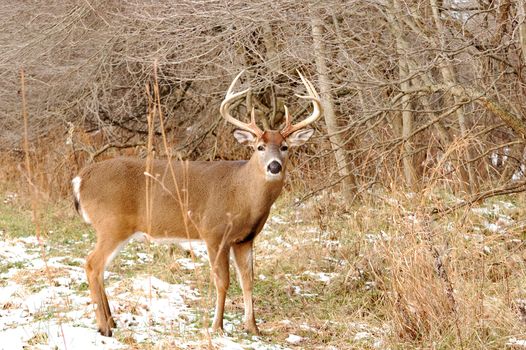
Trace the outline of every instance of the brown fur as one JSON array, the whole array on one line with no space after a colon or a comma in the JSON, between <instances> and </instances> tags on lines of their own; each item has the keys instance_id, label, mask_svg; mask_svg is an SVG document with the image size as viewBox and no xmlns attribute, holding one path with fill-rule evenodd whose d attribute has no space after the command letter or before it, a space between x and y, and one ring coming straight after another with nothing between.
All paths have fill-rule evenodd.
<instances>
[{"instance_id":1,"label":"brown fur","mask_svg":"<svg viewBox=\"0 0 526 350\"><path fill-rule=\"evenodd\" d=\"M129 236L138 231L147 232L154 238L178 237L183 238L210 240L216 239L230 245L237 240L243 239L263 217L267 215L271 205L280 194L283 181L266 182L263 172L254 172L249 161L196 162L173 162L178 188L174 184L168 163L156 160L152 175L158 180L151 180L152 186L151 198L154 203L151 221L151 230L148 230L146 203L144 199L146 195L146 178L143 174L146 168L145 161L129 158L117 158L97 163L84 169L80 174L82 180L80 194L82 210L87 213L95 229L102 229L111 224L121 226L113 229ZM177 190L182 198L180 202ZM184 222L190 222L186 227Z\"/></svg>"},{"instance_id":2,"label":"brown fur","mask_svg":"<svg viewBox=\"0 0 526 350\"><path fill-rule=\"evenodd\" d=\"M81 182L79 191L80 210L88 216L97 234L97 245L87 260L86 268L93 302L98 305L96 310L97 322L101 333L110 337L115 326L104 289L103 272L110 259L135 232L146 232L152 238L184 238L205 240L217 293L216 312L213 329L222 329L225 298L229 283L229 255L231 248L239 271L245 304L245 328L253 333L258 333L252 308L252 290L253 286L252 255L253 240L262 229L267 219L271 206L280 194L283 186L284 175L278 180L268 181L265 176L265 160L269 157L280 158L285 169L286 156L280 155L279 147L287 141L276 131L267 131L261 139L254 142L254 147L263 143L267 147L263 155L255 152L249 161L188 162L172 161L176 182L174 182L168 161L155 161L150 175L156 179L145 176L146 161L129 158L119 158L108 160L86 167L79 175ZM151 218L147 217L146 196L146 179L150 182Z\"/></svg>"},{"instance_id":3,"label":"brown fur","mask_svg":"<svg viewBox=\"0 0 526 350\"><path fill-rule=\"evenodd\" d=\"M263 133L261 140L265 143L276 145L280 145L281 143L285 141L285 140L281 134L281 133L273 131L268 131L268 130Z\"/></svg>"}]
</instances>

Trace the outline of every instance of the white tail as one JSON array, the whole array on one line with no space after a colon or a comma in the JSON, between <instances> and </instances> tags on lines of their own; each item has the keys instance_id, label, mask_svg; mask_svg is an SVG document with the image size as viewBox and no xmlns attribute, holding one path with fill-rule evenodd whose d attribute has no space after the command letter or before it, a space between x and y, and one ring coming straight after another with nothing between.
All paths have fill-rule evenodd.
<instances>
[{"instance_id":1,"label":"white tail","mask_svg":"<svg viewBox=\"0 0 526 350\"><path fill-rule=\"evenodd\" d=\"M111 336L115 323L112 317L104 288L103 273L105 268L129 239L137 232L144 232L152 239L178 238L203 240L206 244L217 296L213 330L222 329L225 299L229 284L229 255L231 250L239 273L245 307L245 328L252 333L259 333L255 322L252 299L253 277L252 247L254 239L262 229L267 219L271 206L282 191L288 155L288 147L299 146L311 137L313 130L304 128L319 118L321 111L319 98L311 83L300 75L309 95L300 97L309 99L315 108L313 114L301 122L293 126L287 111L286 125L283 130L261 130L256 126L253 110L251 124L244 123L230 116L230 107L233 101L245 95L248 90L237 93L231 92L241 73L233 81L221 106L221 115L229 122L239 128L233 134L240 143L251 145L255 150L249 161L202 161L180 162L154 161L150 172L156 179L150 179L147 188L145 172L147 161L133 158L117 158L87 166L73 181L76 208L87 223L91 223L97 234L96 248L87 257L86 268L92 301L96 306L96 316L99 330L103 335ZM153 207L148 210L146 188ZM171 165L175 174L172 178Z\"/></svg>"}]
</instances>

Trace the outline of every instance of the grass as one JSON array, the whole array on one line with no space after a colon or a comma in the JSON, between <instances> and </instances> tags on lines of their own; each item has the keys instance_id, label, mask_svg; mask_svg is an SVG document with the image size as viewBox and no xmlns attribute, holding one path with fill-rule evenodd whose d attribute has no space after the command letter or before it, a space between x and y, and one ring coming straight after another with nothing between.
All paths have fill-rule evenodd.
<instances>
[{"instance_id":1,"label":"grass","mask_svg":"<svg viewBox=\"0 0 526 350\"><path fill-rule=\"evenodd\" d=\"M278 201L264 230L255 244L255 285L254 296L256 316L265 339L274 343L286 344L290 333L304 338L298 345L288 344L291 348L317 349L332 346L338 349L366 349L371 348L420 349L503 349L510 338L526 334L525 316L520 306L526 295L526 262L524 195L496 198L479 204L477 209L460 210L442 218L428 216L429 210L439 198L444 202L456 200L450 195L438 193L432 198L411 198L402 193L391 193L346 211L341 209L337 198L327 194L298 206L291 205L292 198L285 196ZM209 270L207 264L195 271L182 269L176 260L186 255L183 250L132 241L110 266L111 279L131 280L137 275L148 274L171 283L188 283L197 288L207 300L205 304L195 301L187 301L204 316L213 310L213 294L209 285ZM70 202L60 202L46 205L41 220L50 257L67 256L62 262L71 266L79 266L94 244L94 232L77 217ZM32 229L29 211L21 200L0 201L0 229L5 237L22 237L31 235ZM226 318L241 324L243 309L242 294L232 269L232 283L228 294ZM121 327L116 333L116 338L136 348L152 348L155 344L136 344L125 328ZM79 282L71 286L86 294L87 283ZM246 335L238 328L232 335L242 340ZM0 271L8 270L12 266L0 263ZM50 317L45 311L41 317Z\"/></svg>"},{"instance_id":2,"label":"grass","mask_svg":"<svg viewBox=\"0 0 526 350\"><path fill-rule=\"evenodd\" d=\"M21 206L14 200L6 200L0 201L0 229L11 237L21 237L26 236L34 230L31 222L31 210Z\"/></svg>"}]
</instances>

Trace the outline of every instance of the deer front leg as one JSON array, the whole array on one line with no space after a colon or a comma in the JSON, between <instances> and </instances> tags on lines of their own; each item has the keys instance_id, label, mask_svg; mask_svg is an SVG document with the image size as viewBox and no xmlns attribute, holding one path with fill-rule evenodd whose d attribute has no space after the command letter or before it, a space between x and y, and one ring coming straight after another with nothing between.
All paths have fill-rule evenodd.
<instances>
[{"instance_id":1,"label":"deer front leg","mask_svg":"<svg viewBox=\"0 0 526 350\"><path fill-rule=\"evenodd\" d=\"M229 252L230 248L222 246L215 248L207 246L211 269L211 277L214 282L216 289L216 300L215 313L212 328L214 332L223 330L223 321L224 309L227 291L230 283L229 268Z\"/></svg>"},{"instance_id":2,"label":"deer front leg","mask_svg":"<svg viewBox=\"0 0 526 350\"><path fill-rule=\"evenodd\" d=\"M253 301L252 297L253 285L253 241L246 242L240 243L232 245L235 262L237 267L238 275L243 294L245 315L244 316L245 328L248 332L259 335L260 333L256 324L253 309Z\"/></svg>"}]
</instances>

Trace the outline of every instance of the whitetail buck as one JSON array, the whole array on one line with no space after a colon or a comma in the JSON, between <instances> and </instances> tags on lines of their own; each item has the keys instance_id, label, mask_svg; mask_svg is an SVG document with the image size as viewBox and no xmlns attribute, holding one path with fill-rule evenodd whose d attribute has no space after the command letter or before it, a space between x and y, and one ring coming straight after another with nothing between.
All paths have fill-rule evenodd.
<instances>
[{"instance_id":1,"label":"whitetail buck","mask_svg":"<svg viewBox=\"0 0 526 350\"><path fill-rule=\"evenodd\" d=\"M100 333L109 337L116 325L112 317L104 287L103 272L127 241L137 234L143 235L150 239L179 239L202 240L206 243L212 275L216 289L216 304L213 330L222 330L225 299L229 283L229 253L233 253L242 289L245 309L245 329L255 334L259 333L254 317L252 296L253 282L253 241L265 224L272 204L282 192L289 148L303 144L313 135L313 129L303 129L320 117L321 109L319 97L311 83L300 74L309 96L297 96L313 103L313 114L293 126L285 106L286 124L282 130L262 130L255 124L254 109L251 115L251 123L244 123L231 116L230 111L233 102L248 93L249 89L236 93L231 92L241 73L232 82L220 107L220 113L227 121L237 127L233 136L242 144L250 144L255 150L249 161L210 161L171 162L160 160L154 162L150 173L154 180L146 172L146 161L132 158L119 158L108 160L88 166L72 181L76 207L86 222L93 226L97 234L96 248L87 257L86 268L92 301L96 306L95 312ZM147 202L147 190L151 203Z\"/></svg>"}]
</instances>

